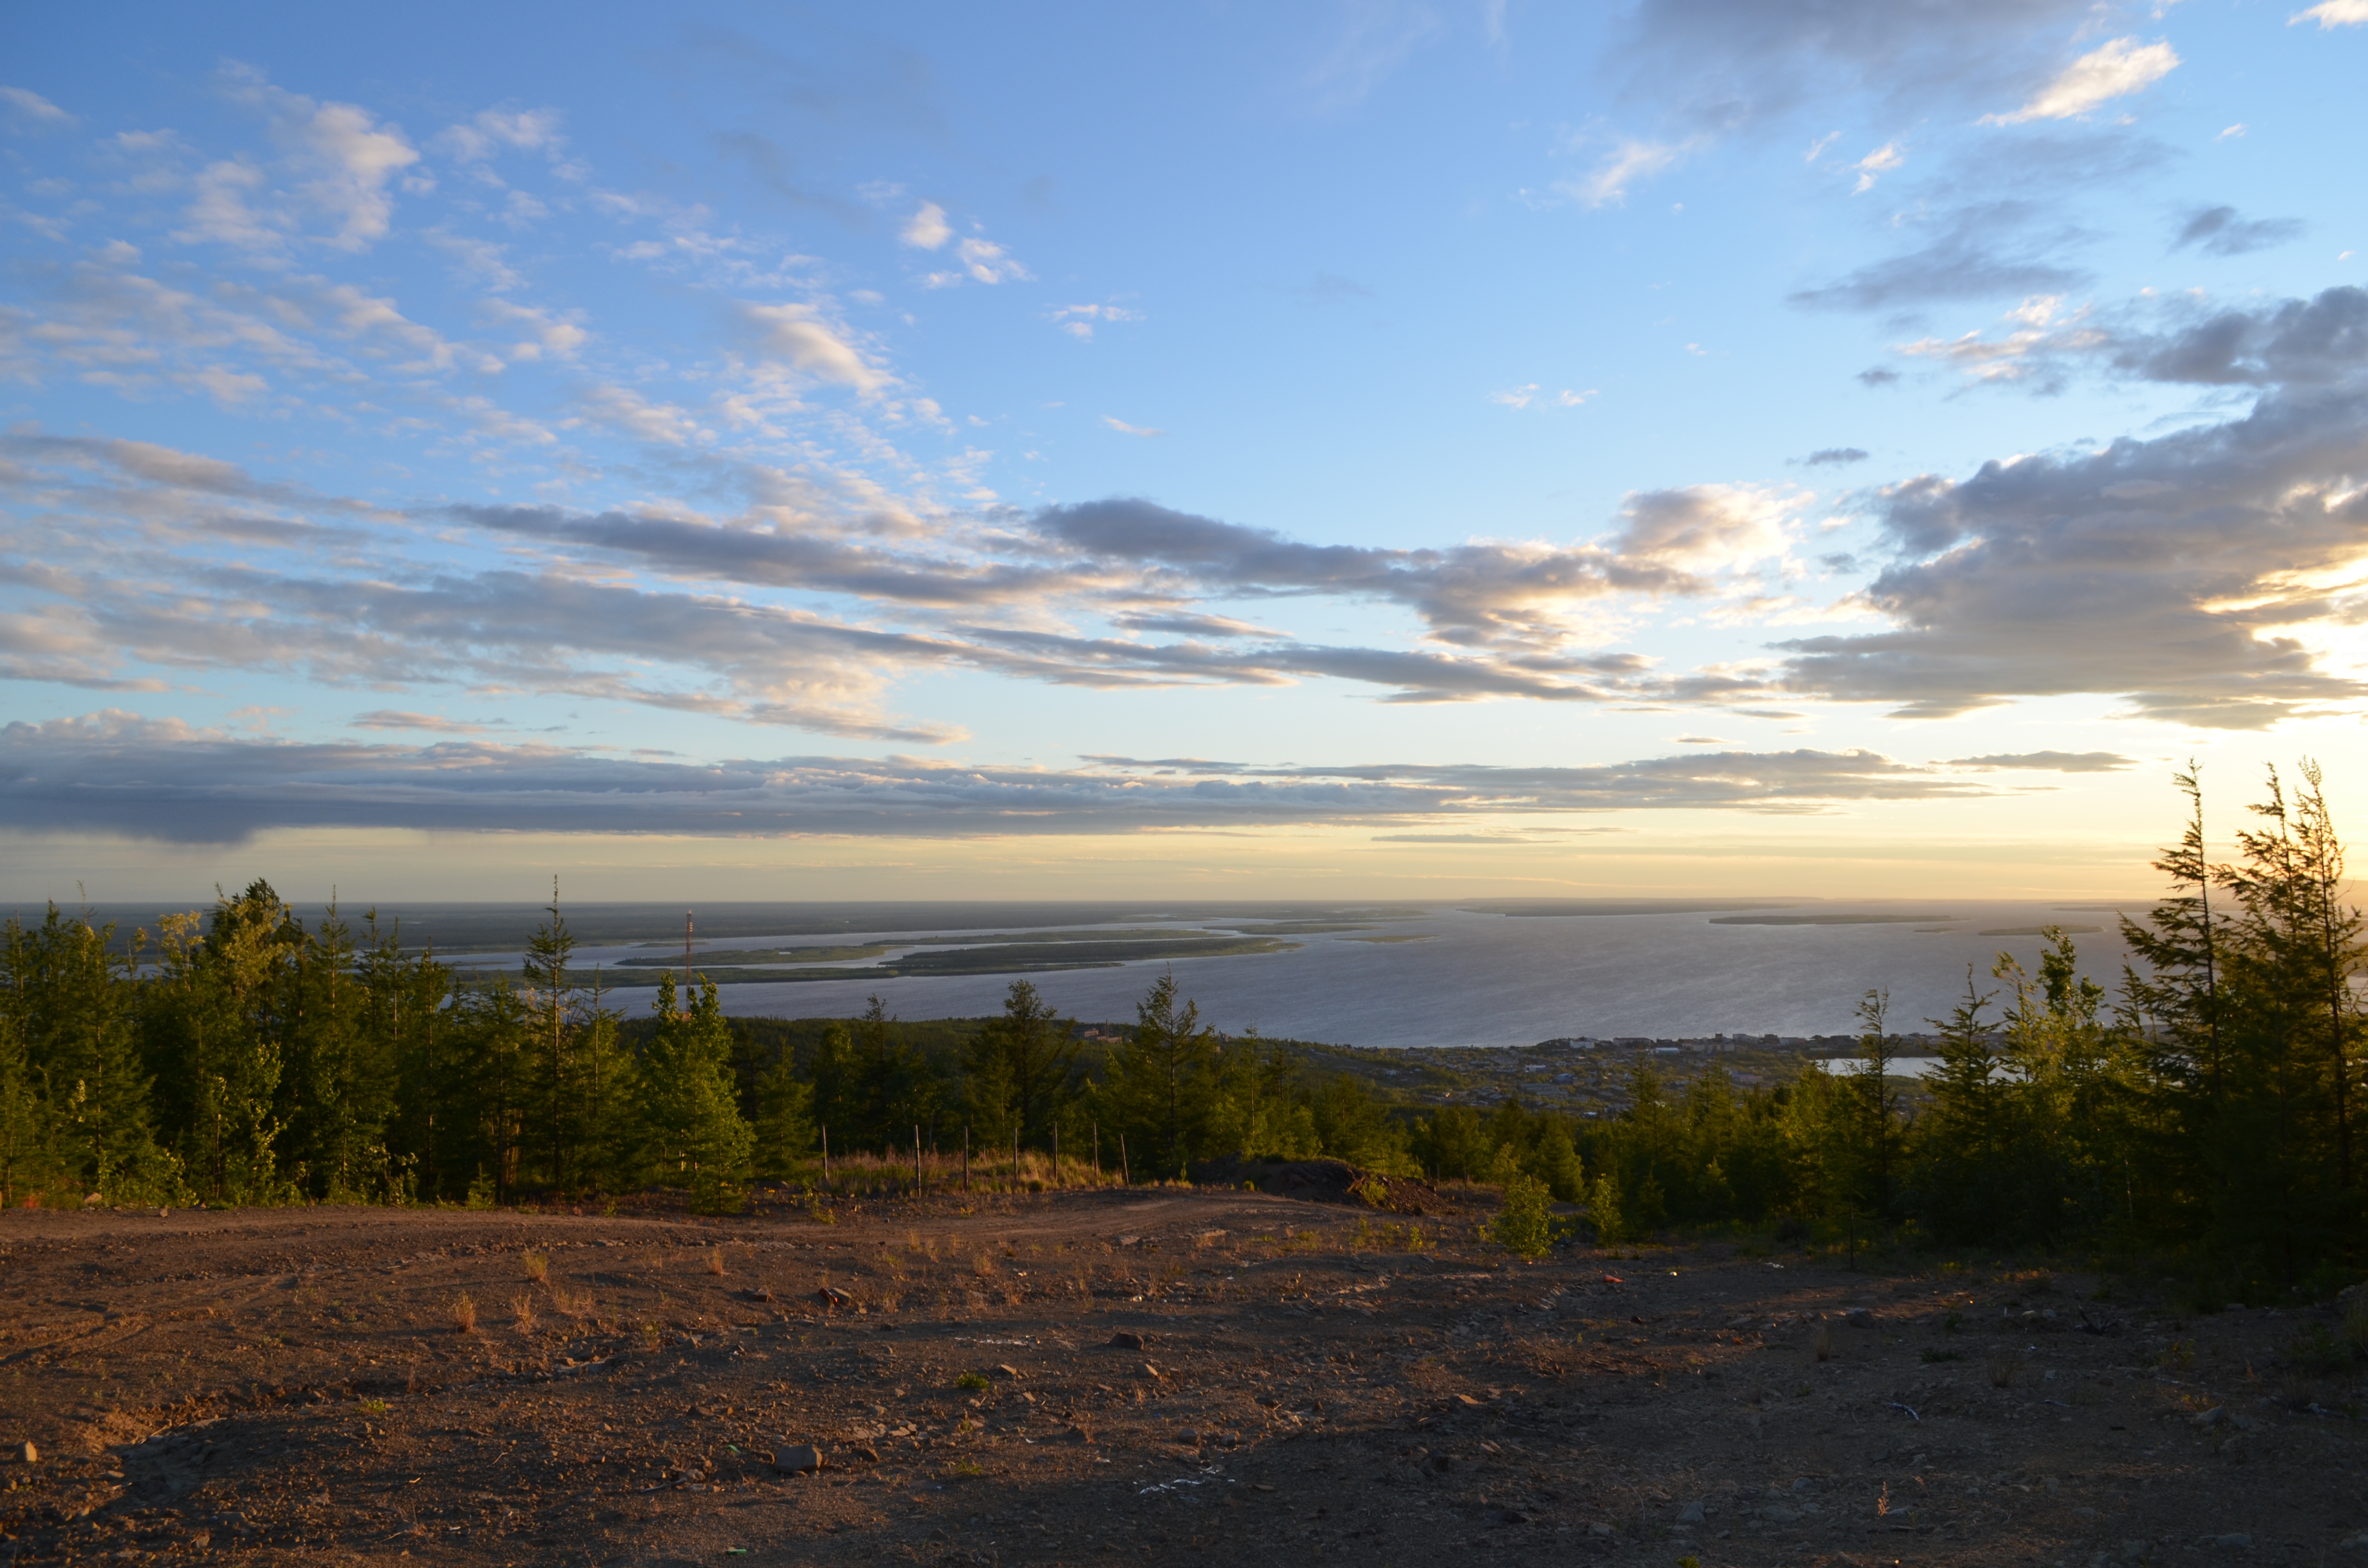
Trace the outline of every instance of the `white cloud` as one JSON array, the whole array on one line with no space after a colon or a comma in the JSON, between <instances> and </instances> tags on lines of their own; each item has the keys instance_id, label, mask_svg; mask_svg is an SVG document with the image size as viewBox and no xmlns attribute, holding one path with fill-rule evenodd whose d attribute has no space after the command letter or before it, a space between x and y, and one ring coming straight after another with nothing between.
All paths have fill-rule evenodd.
<instances>
[{"instance_id":1,"label":"white cloud","mask_svg":"<svg viewBox=\"0 0 2368 1568\"><path fill-rule=\"evenodd\" d=\"M999 246L983 239L967 238L958 243L957 252L973 277L980 282L991 284L1012 280L1029 280L1032 276Z\"/></svg>"},{"instance_id":2,"label":"white cloud","mask_svg":"<svg viewBox=\"0 0 2368 1568\"><path fill-rule=\"evenodd\" d=\"M554 108L518 111L490 109L481 112L471 121L448 127L430 143L462 164L482 163L504 150L538 151L555 157L564 145L560 131L562 115Z\"/></svg>"},{"instance_id":3,"label":"white cloud","mask_svg":"<svg viewBox=\"0 0 2368 1568\"><path fill-rule=\"evenodd\" d=\"M1613 544L1620 556L1628 562L1667 568L1694 576L1748 569L1784 555L1792 542L1788 524L1799 507L1813 497L1800 492L1751 485L1705 484L1629 495L1622 506L1628 525Z\"/></svg>"},{"instance_id":4,"label":"white cloud","mask_svg":"<svg viewBox=\"0 0 2368 1568\"><path fill-rule=\"evenodd\" d=\"M313 99L273 86L254 70L233 65L225 74L230 96L270 115L272 139L285 152L285 167L299 177L294 194L330 219L336 229L321 242L342 250L361 251L389 232L394 202L389 185L421 158L398 127L381 123L358 105ZM265 185L261 172L242 160L215 164L200 176L199 199L189 211L190 233L260 253L277 250L293 223L282 213L259 218L247 206L245 194ZM414 187L433 188L414 176Z\"/></svg>"},{"instance_id":5,"label":"white cloud","mask_svg":"<svg viewBox=\"0 0 2368 1568\"><path fill-rule=\"evenodd\" d=\"M2340 26L2356 26L2368 25L2368 0L2323 0L2323 3L2298 13L2289 18L2289 26L2314 19L2323 31Z\"/></svg>"},{"instance_id":6,"label":"white cloud","mask_svg":"<svg viewBox=\"0 0 2368 1568\"><path fill-rule=\"evenodd\" d=\"M2247 128L2242 122L2230 125L2218 133L2214 140L2226 140L2232 138L2242 138L2247 132ZM2362 5L2368 5L2368 0L2362 0Z\"/></svg>"},{"instance_id":7,"label":"white cloud","mask_svg":"<svg viewBox=\"0 0 2368 1568\"><path fill-rule=\"evenodd\" d=\"M336 325L349 335L359 337L380 333L409 347L422 359L402 369L447 368L462 355L462 348L431 327L405 317L392 298L373 296L349 284L328 285L319 278L299 280L317 286L314 300L333 313ZM470 349L470 362L481 369L496 370L502 367Z\"/></svg>"},{"instance_id":8,"label":"white cloud","mask_svg":"<svg viewBox=\"0 0 2368 1568\"><path fill-rule=\"evenodd\" d=\"M2038 92L2019 111L1984 116L1981 123L2007 125L2078 117L2111 100L2140 92L2179 66L2180 59L2168 41L2141 46L2135 37L2113 40L2078 59Z\"/></svg>"},{"instance_id":9,"label":"white cloud","mask_svg":"<svg viewBox=\"0 0 2368 1568\"><path fill-rule=\"evenodd\" d=\"M42 96L30 90L11 85L0 85L0 104L4 104L26 119L38 122L57 125L71 123L75 118Z\"/></svg>"},{"instance_id":10,"label":"white cloud","mask_svg":"<svg viewBox=\"0 0 2368 1568\"><path fill-rule=\"evenodd\" d=\"M671 403L653 403L632 389L603 383L583 395L580 401L588 418L637 437L658 444L685 446L707 435L689 413Z\"/></svg>"},{"instance_id":11,"label":"white cloud","mask_svg":"<svg viewBox=\"0 0 2368 1568\"><path fill-rule=\"evenodd\" d=\"M2053 375L2060 356L2089 352L2110 343L2109 335L2086 322L2089 312L2085 308L2059 320L2063 301L2059 295L2032 296L2000 317L2018 328L2002 338L1990 338L1976 331L1951 340L1930 337L1897 346L1900 354L1954 366L1976 381L1993 383L2019 382Z\"/></svg>"},{"instance_id":12,"label":"white cloud","mask_svg":"<svg viewBox=\"0 0 2368 1568\"><path fill-rule=\"evenodd\" d=\"M1863 193L1873 187L1880 175L1901 167L1906 159L1896 142L1889 142L1852 165L1861 174L1854 188L1854 194Z\"/></svg>"},{"instance_id":13,"label":"white cloud","mask_svg":"<svg viewBox=\"0 0 2368 1568\"><path fill-rule=\"evenodd\" d=\"M744 322L754 330L758 351L817 380L851 387L869 396L892 384L894 379L874 366L810 304L742 305L739 310Z\"/></svg>"},{"instance_id":14,"label":"white cloud","mask_svg":"<svg viewBox=\"0 0 2368 1568\"><path fill-rule=\"evenodd\" d=\"M207 393L218 405L227 409L241 406L268 392L268 383L260 376L248 372L233 371L221 366L209 366L197 370L189 378L191 383Z\"/></svg>"},{"instance_id":15,"label":"white cloud","mask_svg":"<svg viewBox=\"0 0 2368 1568\"><path fill-rule=\"evenodd\" d=\"M1105 415L1103 419L1105 424L1111 428L1121 433L1140 437L1156 437L1165 436L1167 432L1160 428L1138 426L1112 416Z\"/></svg>"},{"instance_id":16,"label":"white cloud","mask_svg":"<svg viewBox=\"0 0 2368 1568\"><path fill-rule=\"evenodd\" d=\"M590 337L580 324L581 312L558 314L541 307L524 307L501 300L485 301L484 308L492 318L532 335L512 345L507 351L511 360L537 361L546 356L563 359L572 358Z\"/></svg>"},{"instance_id":17,"label":"white cloud","mask_svg":"<svg viewBox=\"0 0 2368 1568\"><path fill-rule=\"evenodd\" d=\"M394 176L417 162L420 156L397 129L378 125L368 112L354 105L332 102L313 106L308 99L292 99L311 109L309 116L282 123L281 135L317 173L301 187L305 195L338 222L338 232L327 242L340 249L361 250L385 234L390 224L393 200L386 186Z\"/></svg>"},{"instance_id":18,"label":"white cloud","mask_svg":"<svg viewBox=\"0 0 2368 1568\"><path fill-rule=\"evenodd\" d=\"M1142 313L1114 305L1086 304L1055 307L1047 316L1064 331L1081 339L1092 339L1096 324L1110 324L1142 321Z\"/></svg>"},{"instance_id":19,"label":"white cloud","mask_svg":"<svg viewBox=\"0 0 2368 1568\"><path fill-rule=\"evenodd\" d=\"M175 232L174 238L186 242L222 244L260 256L279 251L285 244L277 217L256 210L251 199L268 183L262 170L243 159L218 161L199 173L195 182L195 194L184 215L186 226Z\"/></svg>"},{"instance_id":20,"label":"white cloud","mask_svg":"<svg viewBox=\"0 0 2368 1568\"><path fill-rule=\"evenodd\" d=\"M899 239L906 245L926 250L937 250L951 238L952 232L946 220L944 210L936 203L924 202L900 232Z\"/></svg>"},{"instance_id":21,"label":"white cloud","mask_svg":"<svg viewBox=\"0 0 2368 1568\"><path fill-rule=\"evenodd\" d=\"M1624 201L1631 185L1669 170L1695 150L1696 142L1651 142L1623 139L1588 176L1560 187L1593 208Z\"/></svg>"},{"instance_id":22,"label":"white cloud","mask_svg":"<svg viewBox=\"0 0 2368 1568\"><path fill-rule=\"evenodd\" d=\"M1515 409L1525 409L1534 405L1544 407L1577 407L1599 394L1599 389L1574 390L1565 389L1551 394L1543 392L1539 383L1528 383L1521 386L1488 394L1488 401Z\"/></svg>"},{"instance_id":23,"label":"white cloud","mask_svg":"<svg viewBox=\"0 0 2368 1568\"><path fill-rule=\"evenodd\" d=\"M348 721L348 728L381 731L404 731L458 734L475 734L487 733L494 726L408 710L381 709L364 712ZM102 716L85 716L85 724L93 718Z\"/></svg>"},{"instance_id":24,"label":"white cloud","mask_svg":"<svg viewBox=\"0 0 2368 1568\"><path fill-rule=\"evenodd\" d=\"M440 229L432 229L424 235L428 244L452 256L458 273L497 293L519 287L525 278L507 263L502 245Z\"/></svg>"},{"instance_id":25,"label":"white cloud","mask_svg":"<svg viewBox=\"0 0 2368 1568\"><path fill-rule=\"evenodd\" d=\"M1814 164L1842 135L1839 130L1827 133L1812 143L1804 157L1804 163Z\"/></svg>"},{"instance_id":26,"label":"white cloud","mask_svg":"<svg viewBox=\"0 0 2368 1568\"><path fill-rule=\"evenodd\" d=\"M962 265L961 270L929 273L922 279L926 287L941 288L960 283L965 278L988 285L1030 278L1032 275L997 244L975 236L963 238L956 244L955 253Z\"/></svg>"}]
</instances>

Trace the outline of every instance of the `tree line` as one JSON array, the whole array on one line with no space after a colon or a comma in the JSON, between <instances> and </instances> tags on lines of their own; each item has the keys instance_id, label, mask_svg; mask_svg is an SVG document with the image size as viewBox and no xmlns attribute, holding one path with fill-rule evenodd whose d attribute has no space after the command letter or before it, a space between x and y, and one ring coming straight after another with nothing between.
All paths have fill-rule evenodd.
<instances>
[{"instance_id":1,"label":"tree line","mask_svg":"<svg viewBox=\"0 0 2368 1568\"><path fill-rule=\"evenodd\" d=\"M2193 768L2174 776L2189 809L2180 837L2153 862L2169 887L2145 916L2120 921L2131 961L2112 989L2082 974L2072 938L2050 927L2036 973L2002 953L1986 976L1969 971L1963 1000L1930 1026L1939 1032L1937 1072L1918 1083L1892 1071L1899 1051L1887 994L1871 991L1859 1003L1858 1072L1807 1072L1788 1083L1742 1092L1715 1062L1679 1096L1668 1095L1647 1062L1634 1069L1629 1107L1616 1119L1577 1131L1508 1103L1486 1119L1463 1112L1463 1165L1588 1199L1598 1236L1617 1240L1676 1223L1810 1226L1828 1236L1923 1240L1940 1244L2081 1248L2134 1258L2187 1257L2190 1287L2214 1305L2252 1283L2312 1292L2359 1277L2364 1262L2361 1127L2362 917L2345 898L2345 857L2317 765L2305 762L2294 790L2272 769L2226 864L2208 858L2203 791Z\"/></svg>"},{"instance_id":2,"label":"tree line","mask_svg":"<svg viewBox=\"0 0 2368 1568\"><path fill-rule=\"evenodd\" d=\"M2072 939L2053 930L2034 974L2006 954L1939 1020L1940 1070L1919 1084L1893 1072L1897 1026L1880 990L1861 999L1860 1070L1743 1088L1715 1062L1678 1093L1640 1060L1622 1111L1600 1120L1525 1108L1392 1104L1354 1074L1322 1071L1275 1041L1220 1037L1167 973L1156 980L1116 1043L1088 1040L1022 979L984 1023L900 1023L877 1000L855 1020L724 1019L712 983L662 983L647 1015L629 1017L580 966L556 899L517 974L478 984L370 917L353 926L336 911L309 928L264 882L129 939L51 908L40 925L9 921L0 949L0 1200L489 1202L669 1187L725 1208L746 1180L808 1180L821 1153L1003 1148L1087 1153L1136 1180L1186 1177L1206 1159L1334 1157L1395 1174L1490 1182L1579 1206L1600 1241L1642 1238L1666 1226L1778 1226L1830 1237L2192 1253L2233 1280L2266 1277L2305 1288L2358 1271L2367 1146L2359 1137L2362 916L2345 899L2345 858L2316 765L2292 791L2273 769L2227 864L2209 860L2197 774L2175 775L2188 809L2181 836L2155 861L2169 887L2150 912L2121 924L2133 961L2112 990L2082 974Z\"/></svg>"},{"instance_id":3,"label":"tree line","mask_svg":"<svg viewBox=\"0 0 2368 1568\"><path fill-rule=\"evenodd\" d=\"M1001 1016L973 1024L902 1024L878 1000L855 1020L725 1019L713 982L662 978L648 1014L630 1017L575 959L575 943L555 898L516 973L475 979L431 951L405 949L397 927L329 913L311 926L259 880L205 915L176 915L129 937L51 907L37 926L13 917L0 932L0 1204L310 1202L488 1203L672 1187L703 1208L731 1208L746 1181L810 1178L826 1149L894 1156L915 1145L1108 1152L1107 1166L1138 1179L1178 1178L1218 1149L1283 1157L1326 1153L1411 1172L1407 1129L1353 1078L1309 1079L1280 1048L1220 1037L1167 974L1155 981L1121 1043L1093 1046L1026 981L1013 983Z\"/></svg>"}]
</instances>

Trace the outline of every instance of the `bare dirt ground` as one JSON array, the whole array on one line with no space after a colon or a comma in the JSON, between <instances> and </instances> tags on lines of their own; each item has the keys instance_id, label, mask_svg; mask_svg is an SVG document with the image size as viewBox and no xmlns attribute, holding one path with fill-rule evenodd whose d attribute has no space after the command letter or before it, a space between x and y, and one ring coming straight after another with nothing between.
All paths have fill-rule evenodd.
<instances>
[{"instance_id":1,"label":"bare dirt ground","mask_svg":"<svg viewBox=\"0 0 2368 1568\"><path fill-rule=\"evenodd\" d=\"M1476 1211L1440 1202L1420 1220L1238 1191L1128 1190L840 1206L828 1224L802 1208L736 1219L339 1210L0 1215L0 1564L67 1560L508 1563L1421 1562L1433 1559L1660 1563L2368 1562L2368 1474L2343 1384L2300 1381L2286 1350L2329 1312L2231 1311L2185 1321L2156 1303L2090 1301L2095 1280L1940 1265L1888 1274L1710 1245L1516 1263L1474 1239ZM818 1471L784 1474L802 1444L819 1449Z\"/></svg>"}]
</instances>

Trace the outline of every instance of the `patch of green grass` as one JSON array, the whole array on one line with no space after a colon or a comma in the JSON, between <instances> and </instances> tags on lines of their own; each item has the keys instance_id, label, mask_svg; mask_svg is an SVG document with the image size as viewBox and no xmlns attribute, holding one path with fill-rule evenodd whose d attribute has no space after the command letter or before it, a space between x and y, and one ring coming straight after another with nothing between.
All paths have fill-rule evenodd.
<instances>
[{"instance_id":1,"label":"patch of green grass","mask_svg":"<svg viewBox=\"0 0 2368 1568\"><path fill-rule=\"evenodd\" d=\"M958 1389L969 1391L985 1391L991 1386L989 1379L983 1374L975 1371L963 1372L956 1381L955 1385Z\"/></svg>"}]
</instances>

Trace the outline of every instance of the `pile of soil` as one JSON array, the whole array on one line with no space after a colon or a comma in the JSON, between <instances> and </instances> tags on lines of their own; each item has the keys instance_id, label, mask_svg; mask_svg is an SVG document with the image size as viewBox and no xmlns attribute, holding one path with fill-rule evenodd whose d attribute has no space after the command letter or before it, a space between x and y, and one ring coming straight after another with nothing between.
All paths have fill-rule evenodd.
<instances>
[{"instance_id":1,"label":"pile of soil","mask_svg":"<svg viewBox=\"0 0 2368 1568\"><path fill-rule=\"evenodd\" d=\"M1360 1204L1178 1187L803 1209L735 1218L344 1210L0 1214L0 1562L431 1561L451 1564L1009 1563L1614 1562L1793 1565L2339 1562L2368 1526L2350 1348L2331 1309L2231 1310L2194 1318L2094 1279L1928 1255L1883 1273L1795 1251L1751 1256L1721 1244L1514 1261L1477 1239L1485 1214L1443 1188L1435 1222L1377 1225Z\"/></svg>"}]
</instances>

